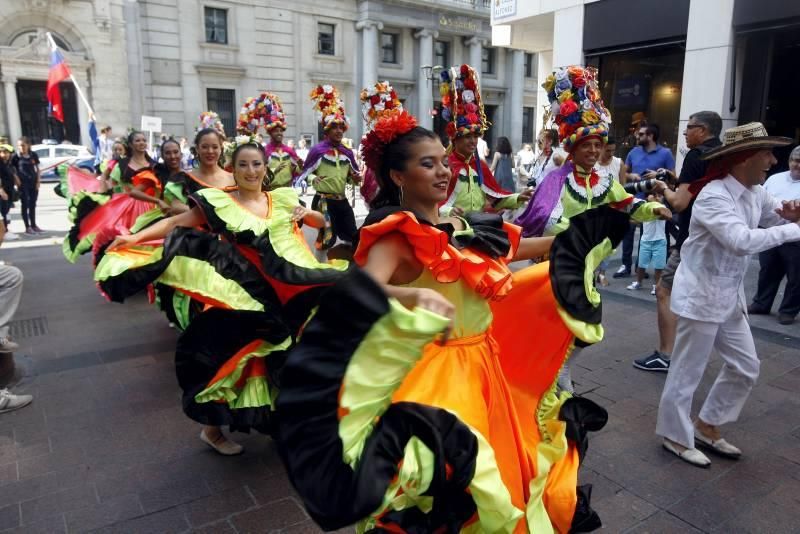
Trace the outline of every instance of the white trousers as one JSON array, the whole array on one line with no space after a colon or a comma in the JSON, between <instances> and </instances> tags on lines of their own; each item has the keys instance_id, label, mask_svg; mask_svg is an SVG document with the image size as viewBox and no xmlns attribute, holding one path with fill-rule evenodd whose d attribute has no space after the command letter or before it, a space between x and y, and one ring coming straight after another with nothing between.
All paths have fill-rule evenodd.
<instances>
[{"instance_id":1,"label":"white trousers","mask_svg":"<svg viewBox=\"0 0 800 534\"><path fill-rule=\"evenodd\" d=\"M739 309L733 316L723 323L711 323L678 317L676 338L669 369L659 406L656 433L688 448L694 448L694 430L690 415L693 396L704 374L712 349L716 349L724 363L699 413L699 418L705 423L716 426L736 421L759 375L760 362L757 356L751 331L743 310Z\"/></svg>"}]
</instances>

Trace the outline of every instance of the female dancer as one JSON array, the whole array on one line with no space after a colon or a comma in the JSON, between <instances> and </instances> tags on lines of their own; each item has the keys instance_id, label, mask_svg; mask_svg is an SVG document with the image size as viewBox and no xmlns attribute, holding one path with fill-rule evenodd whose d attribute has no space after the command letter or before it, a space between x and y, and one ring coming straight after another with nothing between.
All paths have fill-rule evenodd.
<instances>
[{"instance_id":1,"label":"female dancer","mask_svg":"<svg viewBox=\"0 0 800 534\"><path fill-rule=\"evenodd\" d=\"M217 129L208 127L199 130L194 139L194 144L199 160L199 167L193 172L183 174L179 179L174 179L166 187L165 197L169 199L172 214L190 211L187 202L189 196L204 188L214 188L224 190L233 190L237 186L232 175L221 167L220 163L223 153L224 133Z\"/></svg>"},{"instance_id":2,"label":"female dancer","mask_svg":"<svg viewBox=\"0 0 800 534\"><path fill-rule=\"evenodd\" d=\"M268 171L262 146L249 141L236 147L231 156L237 190L203 189L189 197L190 210L161 221L133 236L118 236L95 271L95 278L108 297L119 302L154 282L166 284L214 307L194 318L179 340L175 367L184 392L183 407L188 416L204 425L200 438L223 455L238 454L243 448L222 435L220 425L230 425L232 430L269 430L269 409L274 397L274 383L267 379L267 370L274 372L281 351L288 348L325 286L332 284L347 268L347 263L318 264L296 224L300 220L317 229L324 223L321 214L302 207L293 188L280 188L271 192L261 192L261 184ZM160 247L147 243L167 237ZM196 231L197 226L207 226L212 232Z\"/></svg>"},{"instance_id":3,"label":"female dancer","mask_svg":"<svg viewBox=\"0 0 800 534\"><path fill-rule=\"evenodd\" d=\"M595 342L601 337L599 310L593 307L583 281L585 255L608 234L618 243L627 227L627 215L603 208L577 218L569 231L558 237L520 238L520 229L495 214L474 213L465 218L440 218L438 204L445 198L451 174L445 150L437 136L405 113L382 119L365 141L364 156L380 181L380 193L361 231L354 259L361 267L329 290L282 369L276 409L276 435L287 470L311 517L327 530L360 521L357 531L426 532L560 532L588 530L600 526L583 489L576 490L578 465L587 447L586 433L605 425L606 411L590 401L555 392L557 371L576 342ZM508 262L537 257L550 250L554 261L529 267L512 275ZM538 334L528 334L530 317L536 317Z\"/></svg>"},{"instance_id":4,"label":"female dancer","mask_svg":"<svg viewBox=\"0 0 800 534\"><path fill-rule=\"evenodd\" d=\"M107 166L102 175L102 179L106 184L107 188L112 190L114 193L127 192L131 189L133 176L140 170L152 168L156 162L151 158L147 152L147 138L144 133L137 131L132 131L127 138L127 151L129 151L129 155L117 160L116 166ZM111 175L114 168L118 169L119 174ZM115 159L119 157L114 149Z\"/></svg>"}]
</instances>

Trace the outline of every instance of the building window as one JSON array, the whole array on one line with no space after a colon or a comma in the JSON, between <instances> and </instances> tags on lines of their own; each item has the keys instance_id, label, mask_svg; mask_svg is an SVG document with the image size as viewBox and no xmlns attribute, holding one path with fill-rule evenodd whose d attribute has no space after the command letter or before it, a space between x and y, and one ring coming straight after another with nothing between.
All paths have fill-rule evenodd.
<instances>
[{"instance_id":1,"label":"building window","mask_svg":"<svg viewBox=\"0 0 800 534\"><path fill-rule=\"evenodd\" d=\"M481 70L482 74L495 74L495 49L488 47L483 47L481 53L482 51L482 63Z\"/></svg>"},{"instance_id":2,"label":"building window","mask_svg":"<svg viewBox=\"0 0 800 534\"><path fill-rule=\"evenodd\" d=\"M523 117L522 140L523 143L529 143L533 144L534 121L535 121L534 111L534 107L523 107Z\"/></svg>"},{"instance_id":3,"label":"building window","mask_svg":"<svg viewBox=\"0 0 800 534\"><path fill-rule=\"evenodd\" d=\"M533 78L534 76L533 64L534 60L534 54L530 53L525 53L524 62L524 70L526 78Z\"/></svg>"},{"instance_id":4,"label":"building window","mask_svg":"<svg viewBox=\"0 0 800 534\"><path fill-rule=\"evenodd\" d=\"M228 44L227 19L227 10L218 8L209 7L205 7L205 22L206 42L211 43L224 44Z\"/></svg>"},{"instance_id":5,"label":"building window","mask_svg":"<svg viewBox=\"0 0 800 534\"><path fill-rule=\"evenodd\" d=\"M399 63L398 58L398 47L399 35L395 33L381 33L381 38L382 60L383 63L395 64Z\"/></svg>"},{"instance_id":6,"label":"building window","mask_svg":"<svg viewBox=\"0 0 800 534\"><path fill-rule=\"evenodd\" d=\"M225 128L226 135L235 135L236 115L237 111L236 106L235 90L229 89L219 89L207 88L207 109L217 113Z\"/></svg>"},{"instance_id":7,"label":"building window","mask_svg":"<svg viewBox=\"0 0 800 534\"><path fill-rule=\"evenodd\" d=\"M446 41L436 40L434 44L434 65L438 65L447 68L450 66L450 43Z\"/></svg>"},{"instance_id":8,"label":"building window","mask_svg":"<svg viewBox=\"0 0 800 534\"><path fill-rule=\"evenodd\" d=\"M335 55L335 46L334 42L335 32L335 25L327 23L318 23L318 53L322 55Z\"/></svg>"}]
</instances>

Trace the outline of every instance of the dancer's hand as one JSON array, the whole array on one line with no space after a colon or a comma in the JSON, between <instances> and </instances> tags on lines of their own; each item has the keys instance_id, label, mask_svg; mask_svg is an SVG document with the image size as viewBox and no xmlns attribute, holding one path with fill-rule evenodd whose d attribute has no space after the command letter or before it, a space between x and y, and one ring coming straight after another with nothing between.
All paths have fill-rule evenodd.
<instances>
[{"instance_id":1,"label":"dancer's hand","mask_svg":"<svg viewBox=\"0 0 800 534\"><path fill-rule=\"evenodd\" d=\"M464 215L464 211L461 207L453 206L450 212L450 215L453 216L459 217Z\"/></svg>"},{"instance_id":2,"label":"dancer's hand","mask_svg":"<svg viewBox=\"0 0 800 534\"><path fill-rule=\"evenodd\" d=\"M787 201L782 201L782 206L775 210L776 213L783 218L792 222L800 223L800 199Z\"/></svg>"},{"instance_id":3,"label":"dancer's hand","mask_svg":"<svg viewBox=\"0 0 800 534\"><path fill-rule=\"evenodd\" d=\"M135 235L122 235L116 237L112 243L107 247L107 251L111 251L120 248L122 248L136 244L138 241Z\"/></svg>"},{"instance_id":4,"label":"dancer's hand","mask_svg":"<svg viewBox=\"0 0 800 534\"><path fill-rule=\"evenodd\" d=\"M297 222L302 220L308 215L312 213L312 211L305 207L301 206L296 206L293 211L292 216L292 221Z\"/></svg>"},{"instance_id":5,"label":"dancer's hand","mask_svg":"<svg viewBox=\"0 0 800 534\"><path fill-rule=\"evenodd\" d=\"M443 330L440 342L443 344L447 342L453 325L452 322L455 316L455 307L450 301L434 290L427 288L418 288L415 294L415 300L414 307L422 308L442 316L450 320L448 326Z\"/></svg>"},{"instance_id":6,"label":"dancer's hand","mask_svg":"<svg viewBox=\"0 0 800 534\"><path fill-rule=\"evenodd\" d=\"M159 199L157 203L158 206L161 211L165 214L170 214L171 206L171 205L162 199Z\"/></svg>"},{"instance_id":7,"label":"dancer's hand","mask_svg":"<svg viewBox=\"0 0 800 534\"><path fill-rule=\"evenodd\" d=\"M667 208L662 206L654 209L654 214L657 215L659 219L663 220L668 221L672 219L672 212Z\"/></svg>"},{"instance_id":8,"label":"dancer's hand","mask_svg":"<svg viewBox=\"0 0 800 534\"><path fill-rule=\"evenodd\" d=\"M530 187L528 187L520 193L518 198L520 202L528 202L531 198L534 191L534 188Z\"/></svg>"}]
</instances>

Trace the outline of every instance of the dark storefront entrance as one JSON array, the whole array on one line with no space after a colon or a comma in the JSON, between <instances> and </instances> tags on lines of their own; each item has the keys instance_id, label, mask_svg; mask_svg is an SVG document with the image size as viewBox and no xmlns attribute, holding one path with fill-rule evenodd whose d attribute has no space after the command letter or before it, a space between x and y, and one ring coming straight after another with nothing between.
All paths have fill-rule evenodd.
<instances>
[{"instance_id":1,"label":"dark storefront entrance","mask_svg":"<svg viewBox=\"0 0 800 534\"><path fill-rule=\"evenodd\" d=\"M678 128L685 49L680 43L587 57L587 64L597 67L602 96L612 115L611 133L617 140L620 154L623 158L636 143L635 133L640 120L658 124L661 129L660 144L667 146L675 153L679 138Z\"/></svg>"},{"instance_id":2,"label":"dark storefront entrance","mask_svg":"<svg viewBox=\"0 0 800 534\"><path fill-rule=\"evenodd\" d=\"M80 130L77 113L77 97L74 87L71 83L64 83L60 85L65 122L63 124L49 116L45 81L19 80L17 84L17 95L22 129L22 133L30 138L33 144L39 143L44 139L53 139L59 142L66 140L76 143L80 143Z\"/></svg>"},{"instance_id":3,"label":"dark storefront entrance","mask_svg":"<svg viewBox=\"0 0 800 534\"><path fill-rule=\"evenodd\" d=\"M791 137L796 143L800 142L800 108L797 104L797 71L800 64L800 22L796 26L775 30L766 30L742 34L738 37L744 44L745 55L742 90L739 114L739 122L744 123L752 121L762 121L770 134ZM774 170L779 171L788 170L788 155L792 148L790 146L774 150L779 163Z\"/></svg>"}]
</instances>

